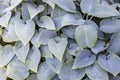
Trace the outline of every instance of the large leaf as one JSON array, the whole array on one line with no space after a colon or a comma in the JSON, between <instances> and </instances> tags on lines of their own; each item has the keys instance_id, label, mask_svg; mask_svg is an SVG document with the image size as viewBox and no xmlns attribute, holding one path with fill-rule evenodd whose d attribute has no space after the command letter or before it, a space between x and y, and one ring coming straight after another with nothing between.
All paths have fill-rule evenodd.
<instances>
[{"instance_id":1,"label":"large leaf","mask_svg":"<svg viewBox=\"0 0 120 80\"><path fill-rule=\"evenodd\" d=\"M51 78L55 76L55 74L49 67L45 61L44 63L42 63L39 67L39 69L37 75L38 80L51 80Z\"/></svg>"},{"instance_id":2,"label":"large leaf","mask_svg":"<svg viewBox=\"0 0 120 80\"><path fill-rule=\"evenodd\" d=\"M3 47L0 45L0 68L7 65L12 59L15 55L15 53L13 47L11 45L7 45Z\"/></svg>"},{"instance_id":3,"label":"large leaf","mask_svg":"<svg viewBox=\"0 0 120 80\"><path fill-rule=\"evenodd\" d=\"M53 0L54 3L58 6L67 11L72 12L76 12L76 7L72 0Z\"/></svg>"},{"instance_id":4,"label":"large leaf","mask_svg":"<svg viewBox=\"0 0 120 80\"><path fill-rule=\"evenodd\" d=\"M1 17L0 18L0 25L4 27L8 27L9 21L11 17L12 13L11 12L7 12Z\"/></svg>"},{"instance_id":5,"label":"large leaf","mask_svg":"<svg viewBox=\"0 0 120 80\"><path fill-rule=\"evenodd\" d=\"M38 48L34 46L33 46L31 50L30 48L30 50L25 63L29 69L30 69L35 72L37 72L39 63L40 63L41 55L41 54Z\"/></svg>"},{"instance_id":6,"label":"large leaf","mask_svg":"<svg viewBox=\"0 0 120 80\"><path fill-rule=\"evenodd\" d=\"M53 21L50 17L46 16L42 16L39 21L37 21L38 26L41 27L45 28L49 30L56 30L55 25ZM49 23L49 24L48 25L48 23Z\"/></svg>"},{"instance_id":7,"label":"large leaf","mask_svg":"<svg viewBox=\"0 0 120 80\"><path fill-rule=\"evenodd\" d=\"M52 31L44 29L39 29L38 33L37 31L36 33L33 37L31 41L33 45L37 46L35 47L40 47L40 45L44 45L48 44L49 39L51 39L55 37L57 35L55 31Z\"/></svg>"},{"instance_id":8,"label":"large leaf","mask_svg":"<svg viewBox=\"0 0 120 80\"><path fill-rule=\"evenodd\" d=\"M49 50L53 53L54 56L62 62L62 60L66 47L68 42L66 38L55 37L57 38L53 39L50 39L48 43Z\"/></svg>"},{"instance_id":9,"label":"large leaf","mask_svg":"<svg viewBox=\"0 0 120 80\"><path fill-rule=\"evenodd\" d=\"M82 51L77 55L75 60L74 61L74 65L73 63L72 69L83 68L88 66L94 63L96 59L96 57L93 53L92 55L92 52L88 50L84 50Z\"/></svg>"},{"instance_id":10,"label":"large leaf","mask_svg":"<svg viewBox=\"0 0 120 80\"><path fill-rule=\"evenodd\" d=\"M52 70L56 73L59 74L60 70L61 72L62 65L63 63L58 60L59 59L53 58L46 58L46 62L51 70Z\"/></svg>"},{"instance_id":11,"label":"large leaf","mask_svg":"<svg viewBox=\"0 0 120 80\"><path fill-rule=\"evenodd\" d=\"M98 63L100 66L100 67L109 72L115 76L119 73L120 73L120 58L115 54L110 54L106 56L104 55L102 55L98 57Z\"/></svg>"},{"instance_id":12,"label":"large leaf","mask_svg":"<svg viewBox=\"0 0 120 80\"><path fill-rule=\"evenodd\" d=\"M0 68L0 80L6 80L7 79L6 70L5 68Z\"/></svg>"},{"instance_id":13,"label":"large leaf","mask_svg":"<svg viewBox=\"0 0 120 80\"><path fill-rule=\"evenodd\" d=\"M81 2L80 6L83 13L90 13L95 7L99 5L99 0L90 0L92 1L86 0L81 0Z\"/></svg>"},{"instance_id":14,"label":"large leaf","mask_svg":"<svg viewBox=\"0 0 120 80\"><path fill-rule=\"evenodd\" d=\"M80 80L84 77L85 73L84 69L77 69L73 70L71 69L73 64L73 61L69 61L67 62L63 65L63 69L62 67L60 74L59 75L60 80L74 80L72 79L76 80Z\"/></svg>"},{"instance_id":15,"label":"large leaf","mask_svg":"<svg viewBox=\"0 0 120 80\"><path fill-rule=\"evenodd\" d=\"M99 5L95 7L89 15L90 15L102 18L109 17L116 16L120 15L119 13L114 7L106 5Z\"/></svg>"},{"instance_id":16,"label":"large leaf","mask_svg":"<svg viewBox=\"0 0 120 80\"><path fill-rule=\"evenodd\" d=\"M23 80L29 76L28 68L26 67L24 63L17 59L13 59L12 62L9 63L7 67L6 73L9 78L16 80Z\"/></svg>"},{"instance_id":17,"label":"large leaf","mask_svg":"<svg viewBox=\"0 0 120 80\"><path fill-rule=\"evenodd\" d=\"M86 68L85 71L87 75L90 79L91 80L109 80L108 75L108 73L103 70L96 64L92 65Z\"/></svg>"},{"instance_id":18,"label":"large leaf","mask_svg":"<svg viewBox=\"0 0 120 80\"><path fill-rule=\"evenodd\" d=\"M108 52L111 53L119 54L120 52L120 41L119 43L120 39L120 30L119 30L114 34L113 35L111 39L110 44L108 48Z\"/></svg>"},{"instance_id":19,"label":"large leaf","mask_svg":"<svg viewBox=\"0 0 120 80\"><path fill-rule=\"evenodd\" d=\"M27 56L30 48L30 44L29 43L25 46L21 43L23 42L17 42L15 46L15 52L18 59L25 63L26 59Z\"/></svg>"},{"instance_id":20,"label":"large leaf","mask_svg":"<svg viewBox=\"0 0 120 80\"><path fill-rule=\"evenodd\" d=\"M79 46L83 48L89 47L90 48L94 47L97 40L97 32L96 28L90 25L80 25L82 26L78 26L75 31L75 38Z\"/></svg>"},{"instance_id":21,"label":"large leaf","mask_svg":"<svg viewBox=\"0 0 120 80\"><path fill-rule=\"evenodd\" d=\"M103 19L100 23L100 28L103 32L108 33L113 33L119 30L120 28L119 24L120 26L120 20L114 19L116 20L108 19Z\"/></svg>"},{"instance_id":22,"label":"large leaf","mask_svg":"<svg viewBox=\"0 0 120 80\"><path fill-rule=\"evenodd\" d=\"M14 28L16 33L18 37L22 42L25 46L29 41L30 41L34 34L35 30L35 24L32 20L28 20L27 19L26 24L21 20L16 20Z\"/></svg>"}]
</instances>

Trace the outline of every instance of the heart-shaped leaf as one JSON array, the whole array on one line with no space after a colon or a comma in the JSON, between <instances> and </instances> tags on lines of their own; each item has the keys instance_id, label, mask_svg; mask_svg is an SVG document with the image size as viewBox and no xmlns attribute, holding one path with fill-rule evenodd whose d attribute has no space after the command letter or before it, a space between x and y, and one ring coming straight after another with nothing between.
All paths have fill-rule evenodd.
<instances>
[{"instance_id":1,"label":"heart-shaped leaf","mask_svg":"<svg viewBox=\"0 0 120 80\"><path fill-rule=\"evenodd\" d=\"M66 47L68 42L66 38L64 38L56 37L55 39L51 39L48 41L48 45L49 49L53 54L56 58L62 62L62 60Z\"/></svg>"},{"instance_id":2,"label":"heart-shaped leaf","mask_svg":"<svg viewBox=\"0 0 120 80\"><path fill-rule=\"evenodd\" d=\"M115 76L119 73L120 73L120 58L115 54L110 54L106 56L104 55L99 56L98 61L99 66L100 64L100 67L109 72Z\"/></svg>"},{"instance_id":3,"label":"heart-shaped leaf","mask_svg":"<svg viewBox=\"0 0 120 80\"><path fill-rule=\"evenodd\" d=\"M7 67L6 73L9 78L17 80L23 80L29 76L29 72L27 71L29 71L27 67L26 67L24 63L17 59L13 59L12 62L9 63Z\"/></svg>"},{"instance_id":4,"label":"heart-shaped leaf","mask_svg":"<svg viewBox=\"0 0 120 80\"><path fill-rule=\"evenodd\" d=\"M25 63L26 59L27 56L30 48L29 42L28 44L24 46L21 42L17 42L15 46L15 52L18 59Z\"/></svg>"},{"instance_id":5,"label":"heart-shaped leaf","mask_svg":"<svg viewBox=\"0 0 120 80\"><path fill-rule=\"evenodd\" d=\"M72 0L53 0L54 3L58 6L67 11L72 12L76 12L76 7Z\"/></svg>"},{"instance_id":6,"label":"heart-shaped leaf","mask_svg":"<svg viewBox=\"0 0 120 80\"><path fill-rule=\"evenodd\" d=\"M103 32L108 33L113 33L119 30L120 28L119 24L120 26L120 20L114 19L116 20L108 19L103 19L100 23L100 28Z\"/></svg>"},{"instance_id":7,"label":"heart-shaped leaf","mask_svg":"<svg viewBox=\"0 0 120 80\"><path fill-rule=\"evenodd\" d=\"M82 51L77 55L75 61L74 59L74 63L72 69L83 68L88 66L94 63L96 59L96 57L93 53L92 55L92 52L88 50L84 50Z\"/></svg>"},{"instance_id":8,"label":"heart-shaped leaf","mask_svg":"<svg viewBox=\"0 0 120 80\"><path fill-rule=\"evenodd\" d=\"M51 80L51 78L55 76L55 74L49 67L45 61L44 63L42 63L39 67L39 69L37 75L38 80ZM44 75L43 76L43 74L44 74Z\"/></svg>"},{"instance_id":9,"label":"heart-shaped leaf","mask_svg":"<svg viewBox=\"0 0 120 80\"><path fill-rule=\"evenodd\" d=\"M51 39L55 37L57 35L55 31L52 31L44 29L39 29L38 33L37 31L36 33L33 37L31 41L33 45L37 46L35 47L40 47L40 45L44 45L48 44L49 39Z\"/></svg>"},{"instance_id":10,"label":"heart-shaped leaf","mask_svg":"<svg viewBox=\"0 0 120 80\"><path fill-rule=\"evenodd\" d=\"M80 25L82 26L78 26L75 31L75 38L79 46L83 48L89 47L90 48L94 47L97 40L97 32L96 28L90 25Z\"/></svg>"},{"instance_id":11,"label":"heart-shaped leaf","mask_svg":"<svg viewBox=\"0 0 120 80\"><path fill-rule=\"evenodd\" d=\"M103 70L96 64L90 66L86 68L85 67L85 71L87 75L90 79L91 80L109 80L108 73Z\"/></svg>"},{"instance_id":12,"label":"heart-shaped leaf","mask_svg":"<svg viewBox=\"0 0 120 80\"><path fill-rule=\"evenodd\" d=\"M46 16L42 16L39 21L37 21L38 26L44 28L48 29L49 30L56 30L55 25L53 21L50 17ZM48 25L48 23L49 23L49 24Z\"/></svg>"},{"instance_id":13,"label":"heart-shaped leaf","mask_svg":"<svg viewBox=\"0 0 120 80\"><path fill-rule=\"evenodd\" d=\"M11 45L7 45L3 47L0 45L0 68L7 65L13 58L15 55L15 53L13 47Z\"/></svg>"},{"instance_id":14,"label":"heart-shaped leaf","mask_svg":"<svg viewBox=\"0 0 120 80\"><path fill-rule=\"evenodd\" d=\"M53 58L46 58L46 62L51 70L52 70L56 73L59 74L60 70L61 70L62 66L63 63L58 60L59 59Z\"/></svg>"},{"instance_id":15,"label":"heart-shaped leaf","mask_svg":"<svg viewBox=\"0 0 120 80\"><path fill-rule=\"evenodd\" d=\"M39 62L40 64L41 54L38 48L33 46L31 50L30 48L30 50L25 63L26 64L28 68L37 73ZM34 66L33 67L33 65L34 65Z\"/></svg>"},{"instance_id":16,"label":"heart-shaped leaf","mask_svg":"<svg viewBox=\"0 0 120 80\"><path fill-rule=\"evenodd\" d=\"M16 20L14 28L16 33L18 37L22 42L25 46L29 41L30 41L34 34L35 30L35 24L32 20L28 20L27 19L26 24L22 21L20 20Z\"/></svg>"},{"instance_id":17,"label":"heart-shaped leaf","mask_svg":"<svg viewBox=\"0 0 120 80\"><path fill-rule=\"evenodd\" d=\"M6 80L7 79L6 70L5 68L0 68L0 80Z\"/></svg>"},{"instance_id":18,"label":"heart-shaped leaf","mask_svg":"<svg viewBox=\"0 0 120 80\"><path fill-rule=\"evenodd\" d=\"M61 80L74 80L72 79L76 80L80 80L84 77L85 73L84 69L77 69L73 70L71 69L73 64L73 61L69 61L67 62L63 65L63 66L59 75L58 75L60 79Z\"/></svg>"},{"instance_id":19,"label":"heart-shaped leaf","mask_svg":"<svg viewBox=\"0 0 120 80\"><path fill-rule=\"evenodd\" d=\"M9 21L11 17L12 13L11 12L7 12L1 17L0 18L0 25L4 27L8 27Z\"/></svg>"}]
</instances>

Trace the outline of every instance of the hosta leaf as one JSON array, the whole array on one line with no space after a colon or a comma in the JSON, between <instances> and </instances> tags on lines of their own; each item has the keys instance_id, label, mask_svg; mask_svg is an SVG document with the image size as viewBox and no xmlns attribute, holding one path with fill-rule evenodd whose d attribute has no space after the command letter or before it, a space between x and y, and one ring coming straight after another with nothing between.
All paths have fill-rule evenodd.
<instances>
[{"instance_id":1,"label":"hosta leaf","mask_svg":"<svg viewBox=\"0 0 120 80\"><path fill-rule=\"evenodd\" d=\"M120 30L118 31L114 34L113 35L111 39L110 44L108 48L108 52L111 53L119 54L120 52L120 41L119 43L120 39Z\"/></svg>"},{"instance_id":2,"label":"hosta leaf","mask_svg":"<svg viewBox=\"0 0 120 80\"><path fill-rule=\"evenodd\" d=\"M120 25L119 27L120 23L120 20L115 19L117 20L108 19L103 19L100 23L100 28L103 32L108 33L113 33L119 30L120 29Z\"/></svg>"},{"instance_id":3,"label":"hosta leaf","mask_svg":"<svg viewBox=\"0 0 120 80\"><path fill-rule=\"evenodd\" d=\"M9 78L16 80L23 80L29 76L29 73L27 68L24 63L17 59L13 59L12 62L9 63L7 67L6 73Z\"/></svg>"},{"instance_id":4,"label":"hosta leaf","mask_svg":"<svg viewBox=\"0 0 120 80\"><path fill-rule=\"evenodd\" d=\"M48 47L48 45L42 45L40 48L40 49L42 56L42 57L49 58L53 58L53 56Z\"/></svg>"},{"instance_id":5,"label":"hosta leaf","mask_svg":"<svg viewBox=\"0 0 120 80\"><path fill-rule=\"evenodd\" d=\"M80 6L83 13L90 13L95 7L99 5L99 0L90 0L92 1L86 0L81 0L81 2ZM86 6L86 4L87 4L87 5Z\"/></svg>"},{"instance_id":6,"label":"hosta leaf","mask_svg":"<svg viewBox=\"0 0 120 80\"><path fill-rule=\"evenodd\" d=\"M10 6L4 9L3 12L5 12L10 11L14 8L23 1L21 0L16 0L18 1L14 0L11 0L10 5Z\"/></svg>"},{"instance_id":7,"label":"hosta leaf","mask_svg":"<svg viewBox=\"0 0 120 80\"><path fill-rule=\"evenodd\" d=\"M40 63L41 55L41 54L38 48L33 46L31 50L30 48L30 50L25 63L29 69L30 69L35 72L37 72L39 63Z\"/></svg>"},{"instance_id":8,"label":"hosta leaf","mask_svg":"<svg viewBox=\"0 0 120 80\"><path fill-rule=\"evenodd\" d=\"M29 4L27 5L30 17L32 19L39 13L41 12L45 9L43 5L39 5L37 8L31 4Z\"/></svg>"},{"instance_id":9,"label":"hosta leaf","mask_svg":"<svg viewBox=\"0 0 120 80\"><path fill-rule=\"evenodd\" d=\"M92 55L92 52L88 50L84 50L82 51L77 55L75 60L74 61L74 65L73 63L72 69L83 68L88 66L94 63L96 59L96 57L93 53Z\"/></svg>"},{"instance_id":10,"label":"hosta leaf","mask_svg":"<svg viewBox=\"0 0 120 80\"><path fill-rule=\"evenodd\" d=\"M44 45L48 44L49 39L51 39L55 37L57 35L55 31L52 31L44 29L39 29L38 33L37 31L36 33L33 37L31 41L33 45L37 46L35 47L40 47L40 45Z\"/></svg>"},{"instance_id":11,"label":"hosta leaf","mask_svg":"<svg viewBox=\"0 0 120 80\"><path fill-rule=\"evenodd\" d=\"M109 80L107 72L106 72L100 68L97 64L93 64L95 65L92 65L86 68L85 71L87 75L90 79L91 80Z\"/></svg>"},{"instance_id":12,"label":"hosta leaf","mask_svg":"<svg viewBox=\"0 0 120 80\"><path fill-rule=\"evenodd\" d=\"M120 73L120 58L115 54L110 54L106 56L104 55L99 56L98 61L99 66L100 64L100 67L109 72L115 76L119 73Z\"/></svg>"},{"instance_id":13,"label":"hosta leaf","mask_svg":"<svg viewBox=\"0 0 120 80\"><path fill-rule=\"evenodd\" d=\"M11 17L12 13L11 12L7 12L1 17L0 18L0 25L4 27L8 27L9 21Z\"/></svg>"},{"instance_id":14,"label":"hosta leaf","mask_svg":"<svg viewBox=\"0 0 120 80\"><path fill-rule=\"evenodd\" d=\"M49 50L51 51L56 58L62 62L62 60L66 47L68 42L67 39L58 37L54 38L56 39L50 39L48 43Z\"/></svg>"},{"instance_id":15,"label":"hosta leaf","mask_svg":"<svg viewBox=\"0 0 120 80\"><path fill-rule=\"evenodd\" d=\"M7 79L6 70L5 68L0 68L0 80L6 80Z\"/></svg>"},{"instance_id":16,"label":"hosta leaf","mask_svg":"<svg viewBox=\"0 0 120 80\"><path fill-rule=\"evenodd\" d=\"M112 80L120 80L120 76L114 76L110 75L109 79Z\"/></svg>"},{"instance_id":17,"label":"hosta leaf","mask_svg":"<svg viewBox=\"0 0 120 80\"><path fill-rule=\"evenodd\" d=\"M25 46L29 41L30 41L34 34L35 30L35 24L32 20L28 20L27 19L26 24L22 21L20 20L16 20L14 28L16 33L18 37Z\"/></svg>"},{"instance_id":18,"label":"hosta leaf","mask_svg":"<svg viewBox=\"0 0 120 80\"><path fill-rule=\"evenodd\" d=\"M25 47L21 42L17 42L15 46L15 52L18 59L25 63L26 58L28 54L30 47L29 42Z\"/></svg>"},{"instance_id":19,"label":"hosta leaf","mask_svg":"<svg viewBox=\"0 0 120 80\"><path fill-rule=\"evenodd\" d=\"M58 6L67 11L72 12L76 12L76 7L72 0L53 0L54 3Z\"/></svg>"},{"instance_id":20,"label":"hosta leaf","mask_svg":"<svg viewBox=\"0 0 120 80\"><path fill-rule=\"evenodd\" d=\"M36 74L32 74L25 80L38 80L37 77L37 75Z\"/></svg>"},{"instance_id":21,"label":"hosta leaf","mask_svg":"<svg viewBox=\"0 0 120 80\"><path fill-rule=\"evenodd\" d=\"M55 7L55 3L51 0L41 0L51 6L54 10Z\"/></svg>"},{"instance_id":22,"label":"hosta leaf","mask_svg":"<svg viewBox=\"0 0 120 80\"><path fill-rule=\"evenodd\" d=\"M45 28L49 30L56 30L55 25L53 21L50 17L46 16L42 16L39 21L37 21L38 26L41 27ZM48 25L48 23L49 23L49 24Z\"/></svg>"},{"instance_id":23,"label":"hosta leaf","mask_svg":"<svg viewBox=\"0 0 120 80\"><path fill-rule=\"evenodd\" d=\"M44 63L42 63L39 67L39 69L37 75L38 80L51 80L51 78L55 76L55 74L49 67L45 61Z\"/></svg>"},{"instance_id":24,"label":"hosta leaf","mask_svg":"<svg viewBox=\"0 0 120 80\"><path fill-rule=\"evenodd\" d=\"M11 45L7 45L3 47L1 45L0 48L0 68L7 65L12 59L15 55L15 53L13 47Z\"/></svg>"},{"instance_id":25,"label":"hosta leaf","mask_svg":"<svg viewBox=\"0 0 120 80\"><path fill-rule=\"evenodd\" d=\"M2 4L1 2L0 7L0 16L1 16L5 13L2 11L10 5L7 4ZM2 1L3 1L4 0L2 0Z\"/></svg>"},{"instance_id":26,"label":"hosta leaf","mask_svg":"<svg viewBox=\"0 0 120 80\"><path fill-rule=\"evenodd\" d=\"M52 70L56 73L59 74L60 70L61 70L62 66L63 63L58 60L59 59L53 58L46 58L46 62L51 70Z\"/></svg>"},{"instance_id":27,"label":"hosta leaf","mask_svg":"<svg viewBox=\"0 0 120 80\"><path fill-rule=\"evenodd\" d=\"M60 80L74 80L72 79L76 80L80 80L84 77L85 73L84 69L77 69L73 70L71 69L73 64L73 61L68 61L70 62L66 62L63 66L63 68L62 68L60 73L59 76Z\"/></svg>"},{"instance_id":28,"label":"hosta leaf","mask_svg":"<svg viewBox=\"0 0 120 80\"><path fill-rule=\"evenodd\" d=\"M89 47L90 48L94 47L97 39L97 32L96 28L90 25L80 25L82 26L78 26L75 31L75 38L79 46L83 48Z\"/></svg>"},{"instance_id":29,"label":"hosta leaf","mask_svg":"<svg viewBox=\"0 0 120 80\"><path fill-rule=\"evenodd\" d=\"M104 41L100 40L98 40L95 46L96 47L91 48L92 51L96 54L97 54L102 51L106 49L106 47L104 46L106 46Z\"/></svg>"},{"instance_id":30,"label":"hosta leaf","mask_svg":"<svg viewBox=\"0 0 120 80\"><path fill-rule=\"evenodd\" d=\"M90 15L102 18L109 17L116 16L120 15L119 13L114 7L105 5L98 5L100 6L96 6L89 15Z\"/></svg>"}]
</instances>

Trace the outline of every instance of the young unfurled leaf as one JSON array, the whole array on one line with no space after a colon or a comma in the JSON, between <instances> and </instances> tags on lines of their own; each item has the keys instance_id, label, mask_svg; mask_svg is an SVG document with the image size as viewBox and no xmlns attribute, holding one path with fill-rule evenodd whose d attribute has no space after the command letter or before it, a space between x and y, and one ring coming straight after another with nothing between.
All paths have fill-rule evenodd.
<instances>
[{"instance_id":1,"label":"young unfurled leaf","mask_svg":"<svg viewBox=\"0 0 120 80\"><path fill-rule=\"evenodd\" d=\"M42 63L39 67L39 69L37 75L38 80L51 80L51 78L55 76L55 74L49 67L45 61L44 63Z\"/></svg>"},{"instance_id":2,"label":"young unfurled leaf","mask_svg":"<svg viewBox=\"0 0 120 80\"><path fill-rule=\"evenodd\" d=\"M28 73L29 70L25 65L24 63L17 59L13 59L12 62L9 63L7 67L6 73L9 78L17 80L22 80L26 79L29 75L29 71Z\"/></svg>"},{"instance_id":3,"label":"young unfurled leaf","mask_svg":"<svg viewBox=\"0 0 120 80\"><path fill-rule=\"evenodd\" d=\"M76 41L80 47L84 48L89 47L90 48L94 47L97 40L97 32L96 28L90 25L80 25L82 26L78 26L75 31L75 37Z\"/></svg>"},{"instance_id":4,"label":"young unfurled leaf","mask_svg":"<svg viewBox=\"0 0 120 80\"><path fill-rule=\"evenodd\" d=\"M106 56L104 55L102 55L98 57L98 63L102 69L107 70L105 71L109 72L115 76L119 73L120 73L120 60L119 56L118 56L115 54L110 54Z\"/></svg>"},{"instance_id":5,"label":"young unfurled leaf","mask_svg":"<svg viewBox=\"0 0 120 80\"><path fill-rule=\"evenodd\" d=\"M25 63L26 59L27 56L30 48L30 44L28 42L28 44L24 46L22 43L23 42L17 42L15 46L15 53L18 59Z\"/></svg>"},{"instance_id":6,"label":"young unfurled leaf","mask_svg":"<svg viewBox=\"0 0 120 80\"><path fill-rule=\"evenodd\" d=\"M21 20L19 20L17 19L15 23L15 24L14 28L16 33L18 37L24 45L27 45L29 41L30 41L34 34L35 30L35 24L32 20L28 20L27 19L26 24Z\"/></svg>"},{"instance_id":7,"label":"young unfurled leaf","mask_svg":"<svg viewBox=\"0 0 120 80\"><path fill-rule=\"evenodd\" d=\"M0 68L7 65L13 58L15 55L15 53L13 47L11 45L7 45L3 47L0 45Z\"/></svg>"},{"instance_id":8,"label":"young unfurled leaf","mask_svg":"<svg viewBox=\"0 0 120 80\"><path fill-rule=\"evenodd\" d=\"M61 80L74 80L72 79L76 80L80 80L84 77L85 73L84 69L74 69L72 70L73 61L70 61L66 62L63 66L59 75L58 75Z\"/></svg>"},{"instance_id":9,"label":"young unfurled leaf","mask_svg":"<svg viewBox=\"0 0 120 80\"><path fill-rule=\"evenodd\" d=\"M56 39L51 39L48 41L48 45L49 49L57 59L59 59L62 63L62 59L66 48L68 42L67 39L58 37L54 38Z\"/></svg>"},{"instance_id":10,"label":"young unfurled leaf","mask_svg":"<svg viewBox=\"0 0 120 80\"><path fill-rule=\"evenodd\" d=\"M49 30L56 30L55 25L53 21L50 17L46 16L42 16L40 19L40 20L37 21L38 26L44 28L48 29ZM48 25L48 23L49 23L49 24Z\"/></svg>"},{"instance_id":11,"label":"young unfurled leaf","mask_svg":"<svg viewBox=\"0 0 120 80\"><path fill-rule=\"evenodd\" d=\"M72 69L83 68L88 66L94 63L96 59L96 57L93 53L92 55L92 52L88 50L84 50L82 51L77 55L75 60L74 61L74 65L73 63Z\"/></svg>"},{"instance_id":12,"label":"young unfurled leaf","mask_svg":"<svg viewBox=\"0 0 120 80\"><path fill-rule=\"evenodd\" d=\"M34 46L33 45L32 49L30 49L28 56L27 55L26 62L25 63L28 68L35 72L37 72L39 63L40 63L41 55L41 54L38 48Z\"/></svg>"},{"instance_id":13,"label":"young unfurled leaf","mask_svg":"<svg viewBox=\"0 0 120 80\"><path fill-rule=\"evenodd\" d=\"M87 75L90 79L91 80L109 80L109 77L107 72L103 70L95 63L95 64L85 68L85 71Z\"/></svg>"}]
</instances>

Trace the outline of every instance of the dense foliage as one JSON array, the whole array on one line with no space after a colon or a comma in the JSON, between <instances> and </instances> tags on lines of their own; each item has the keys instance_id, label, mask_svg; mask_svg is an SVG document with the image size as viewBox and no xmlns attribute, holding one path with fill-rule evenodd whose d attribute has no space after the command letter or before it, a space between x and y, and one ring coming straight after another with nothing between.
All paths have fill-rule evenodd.
<instances>
[{"instance_id":1,"label":"dense foliage","mask_svg":"<svg viewBox=\"0 0 120 80\"><path fill-rule=\"evenodd\" d=\"M120 80L120 75L119 77L120 69L120 0L0 0L0 80L5 80L9 79L16 80Z\"/></svg>"}]
</instances>

